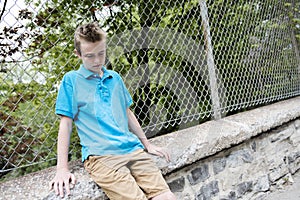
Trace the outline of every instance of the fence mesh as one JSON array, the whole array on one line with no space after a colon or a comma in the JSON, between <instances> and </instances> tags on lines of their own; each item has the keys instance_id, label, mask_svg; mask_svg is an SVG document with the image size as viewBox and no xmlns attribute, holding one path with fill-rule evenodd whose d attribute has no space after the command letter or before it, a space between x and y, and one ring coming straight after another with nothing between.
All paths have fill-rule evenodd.
<instances>
[{"instance_id":1,"label":"fence mesh","mask_svg":"<svg viewBox=\"0 0 300 200\"><path fill-rule=\"evenodd\" d=\"M73 32L78 25L86 22L97 21L108 34L107 45L107 67L117 71L121 74L134 100L133 109L148 137L153 137L204 122L211 119L217 119L247 109L299 95L300 91L299 60L299 2L279 0L250 1L196 0L184 1L174 0L124 1L110 0L105 1L53 0L1 0L0 47L0 79L1 83L0 98L0 120L1 177L12 171L22 174L40 169L55 164L56 152L56 139L59 119L54 113L56 94L63 75L68 71L77 69L80 62L73 53ZM70 152L70 159L80 158L80 146L74 130Z\"/></svg>"}]
</instances>

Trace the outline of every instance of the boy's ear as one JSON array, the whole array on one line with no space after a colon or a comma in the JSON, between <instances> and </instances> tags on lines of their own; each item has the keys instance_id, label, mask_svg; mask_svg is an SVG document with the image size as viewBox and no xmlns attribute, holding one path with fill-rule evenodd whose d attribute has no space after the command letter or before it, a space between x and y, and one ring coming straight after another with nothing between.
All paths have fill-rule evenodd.
<instances>
[{"instance_id":1,"label":"boy's ear","mask_svg":"<svg viewBox=\"0 0 300 200\"><path fill-rule=\"evenodd\" d=\"M81 55L75 48L74 51L73 51L75 55L79 57L80 59L81 57Z\"/></svg>"}]
</instances>

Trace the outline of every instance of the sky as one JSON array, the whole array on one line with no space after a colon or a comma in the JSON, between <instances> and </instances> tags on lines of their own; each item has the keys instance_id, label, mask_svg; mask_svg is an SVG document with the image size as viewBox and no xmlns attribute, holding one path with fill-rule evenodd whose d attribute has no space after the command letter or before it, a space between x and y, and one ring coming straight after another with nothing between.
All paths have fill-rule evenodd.
<instances>
[{"instance_id":1,"label":"sky","mask_svg":"<svg viewBox=\"0 0 300 200\"><path fill-rule=\"evenodd\" d=\"M17 20L19 13L20 9L26 9L26 8L30 11L35 12L33 8L30 6L25 5L25 4L24 0L7 0L4 13L1 19L0 26L0 32L2 32L3 28L6 27L15 27L21 25L25 25L27 21L23 20L24 21ZM15 83L20 82L29 82L34 79L32 79L32 74L30 73L31 65L30 61L25 61L27 62L22 62L16 63L13 65L5 65L4 68L8 68L9 70L10 76L14 78L13 79ZM22 52L17 52L12 56L5 59L6 61L17 60L24 60L24 56ZM6 43L11 45L13 46L17 45L12 41L14 40L5 39L4 40L0 40L0 43ZM40 82L44 82L44 79L42 75L35 75L34 77ZM4 6L5 0L0 0L0 9L2 13L2 11ZM22 29L20 29L19 32L22 32Z\"/></svg>"},{"instance_id":2,"label":"sky","mask_svg":"<svg viewBox=\"0 0 300 200\"><path fill-rule=\"evenodd\" d=\"M5 26L12 26L18 24L20 24L21 23L17 21L19 10L27 8L31 11L35 11L34 10L32 7L25 5L24 0L7 0L7 1L4 13L1 20L0 27L1 28L3 28ZM0 0L0 6L2 12L4 6L5 0Z\"/></svg>"}]
</instances>

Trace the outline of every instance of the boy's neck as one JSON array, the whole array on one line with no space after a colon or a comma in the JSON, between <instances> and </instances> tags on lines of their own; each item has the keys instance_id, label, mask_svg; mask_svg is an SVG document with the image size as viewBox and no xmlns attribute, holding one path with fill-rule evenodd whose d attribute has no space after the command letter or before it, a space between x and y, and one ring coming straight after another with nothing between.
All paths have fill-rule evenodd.
<instances>
[{"instance_id":1,"label":"boy's neck","mask_svg":"<svg viewBox=\"0 0 300 200\"><path fill-rule=\"evenodd\" d=\"M104 73L103 68L101 68L98 74L100 78L101 77L102 78Z\"/></svg>"}]
</instances>

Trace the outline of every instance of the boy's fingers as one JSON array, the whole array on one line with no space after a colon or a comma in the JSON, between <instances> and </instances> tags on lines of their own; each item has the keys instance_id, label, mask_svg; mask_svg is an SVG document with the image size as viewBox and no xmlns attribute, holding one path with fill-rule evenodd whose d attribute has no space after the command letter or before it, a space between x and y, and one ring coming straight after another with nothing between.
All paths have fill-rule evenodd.
<instances>
[{"instance_id":1,"label":"boy's fingers","mask_svg":"<svg viewBox=\"0 0 300 200\"><path fill-rule=\"evenodd\" d=\"M76 179L74 174L71 174L71 183L75 185L76 183Z\"/></svg>"},{"instance_id":2,"label":"boy's fingers","mask_svg":"<svg viewBox=\"0 0 300 200\"><path fill-rule=\"evenodd\" d=\"M63 183L64 182L59 182L58 190L59 194L63 199L64 196Z\"/></svg>"},{"instance_id":3,"label":"boy's fingers","mask_svg":"<svg viewBox=\"0 0 300 200\"><path fill-rule=\"evenodd\" d=\"M70 195L70 185L68 180L67 182L65 182L66 195Z\"/></svg>"},{"instance_id":4,"label":"boy's fingers","mask_svg":"<svg viewBox=\"0 0 300 200\"><path fill-rule=\"evenodd\" d=\"M56 195L58 195L59 194L58 187L56 182L55 181L53 187Z\"/></svg>"},{"instance_id":5,"label":"boy's fingers","mask_svg":"<svg viewBox=\"0 0 300 200\"><path fill-rule=\"evenodd\" d=\"M171 160L170 154L168 152L167 154L168 158L167 161L170 162Z\"/></svg>"},{"instance_id":6,"label":"boy's fingers","mask_svg":"<svg viewBox=\"0 0 300 200\"><path fill-rule=\"evenodd\" d=\"M170 157L168 153L168 152L162 149L158 150L156 150L158 156L163 157L167 160L168 163L170 161Z\"/></svg>"},{"instance_id":7,"label":"boy's fingers","mask_svg":"<svg viewBox=\"0 0 300 200\"><path fill-rule=\"evenodd\" d=\"M170 157L168 152L166 151L164 151L164 156L168 163L170 161Z\"/></svg>"},{"instance_id":8,"label":"boy's fingers","mask_svg":"<svg viewBox=\"0 0 300 200\"><path fill-rule=\"evenodd\" d=\"M168 152L164 149L163 148L160 152L163 154L163 158L164 156L168 163L170 160L170 156Z\"/></svg>"},{"instance_id":9,"label":"boy's fingers","mask_svg":"<svg viewBox=\"0 0 300 200\"><path fill-rule=\"evenodd\" d=\"M54 182L55 181L51 181L49 184L49 190L52 190Z\"/></svg>"}]
</instances>

